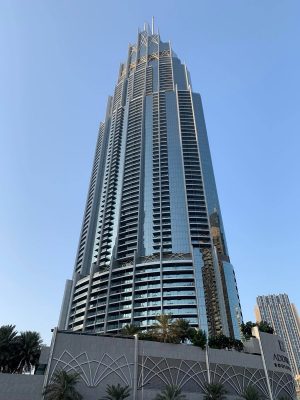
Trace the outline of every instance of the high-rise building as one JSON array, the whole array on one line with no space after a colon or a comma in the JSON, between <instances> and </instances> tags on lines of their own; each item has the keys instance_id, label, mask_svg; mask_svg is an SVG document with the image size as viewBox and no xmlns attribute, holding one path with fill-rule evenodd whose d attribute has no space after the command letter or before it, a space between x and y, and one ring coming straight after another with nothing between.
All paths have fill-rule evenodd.
<instances>
[{"instance_id":1,"label":"high-rise building","mask_svg":"<svg viewBox=\"0 0 300 400\"><path fill-rule=\"evenodd\" d=\"M255 315L258 322L265 321L269 323L274 329L275 333L283 338L287 352L288 353L292 371L295 376L300 376L300 323L298 314L295 305L290 303L289 298L287 294L281 294L277 295L257 296L257 305L255 308Z\"/></svg>"},{"instance_id":2,"label":"high-rise building","mask_svg":"<svg viewBox=\"0 0 300 400\"><path fill-rule=\"evenodd\" d=\"M145 26L144 30L139 32L136 44L129 46L127 61L121 65L113 97L109 98L105 119L100 126L94 161L73 276L67 283L60 317L59 328L77 331L116 332L125 325L132 323L146 328L152 324L158 314L169 313L175 317L188 319L193 326L202 328L211 334L223 333L237 338L241 335L239 327L242 317L234 270L229 259L211 159L200 95L192 91L189 73L172 49L170 43L161 41L159 34Z\"/></svg>"}]
</instances>

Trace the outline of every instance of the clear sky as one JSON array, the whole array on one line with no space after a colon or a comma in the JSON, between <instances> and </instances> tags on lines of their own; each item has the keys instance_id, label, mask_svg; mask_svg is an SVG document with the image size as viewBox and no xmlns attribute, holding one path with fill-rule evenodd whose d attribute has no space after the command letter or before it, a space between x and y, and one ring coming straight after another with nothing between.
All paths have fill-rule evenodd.
<instances>
[{"instance_id":1,"label":"clear sky","mask_svg":"<svg viewBox=\"0 0 300 400\"><path fill-rule=\"evenodd\" d=\"M171 40L174 49L190 70L194 90L202 95L217 184L231 259L236 271L244 318L254 319L253 311L256 295L286 292L300 309L299 209L300 89L300 2L289 0L171 0L132 1L0 0L0 189L0 324L16 323L18 330L38 330L48 344L51 334L49 330L57 324L66 279L71 277L87 191L99 122L104 116L107 98L113 92L120 62L126 58L128 42L135 42L138 27L154 15L163 40Z\"/></svg>"}]
</instances>

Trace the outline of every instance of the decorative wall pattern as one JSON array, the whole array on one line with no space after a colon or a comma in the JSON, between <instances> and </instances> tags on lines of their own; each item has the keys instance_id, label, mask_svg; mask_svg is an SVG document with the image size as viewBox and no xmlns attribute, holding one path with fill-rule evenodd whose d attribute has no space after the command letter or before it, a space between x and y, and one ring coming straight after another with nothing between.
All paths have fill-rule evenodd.
<instances>
[{"instance_id":1,"label":"decorative wall pattern","mask_svg":"<svg viewBox=\"0 0 300 400\"><path fill-rule=\"evenodd\" d=\"M263 369L255 369L244 367L240 367L231 365L217 364L211 364L210 366L211 380L214 382L223 384L226 389L230 393L238 395L242 395L249 386L255 386L262 396L268 398L269 394L265 374Z\"/></svg>"},{"instance_id":2,"label":"decorative wall pattern","mask_svg":"<svg viewBox=\"0 0 300 400\"><path fill-rule=\"evenodd\" d=\"M294 398L295 394L295 382L293 378L290 374L285 373L281 373L270 371L269 372L269 378L273 395L275 399L282 397L287 397Z\"/></svg>"},{"instance_id":3,"label":"decorative wall pattern","mask_svg":"<svg viewBox=\"0 0 300 400\"><path fill-rule=\"evenodd\" d=\"M144 356L146 357L139 357L139 372L138 387L156 388L163 387L166 385L175 385L188 391L203 392L207 378L207 373L206 364L199 362L175 359L154 357Z\"/></svg>"},{"instance_id":4,"label":"decorative wall pattern","mask_svg":"<svg viewBox=\"0 0 300 400\"><path fill-rule=\"evenodd\" d=\"M166 385L177 385L186 392L194 392L205 393L205 385L208 381L208 372L205 364L200 362L196 362L166 358L152 357L147 356L143 357L139 357L139 372L138 387L143 388L154 389L162 387ZM263 369L254 369L221 364L210 364L210 372L211 382L222 383L229 394L241 396L249 386L255 386L263 397L269 398L269 394L265 374ZM281 396L294 398L294 382L292 377L288 374L270 372L271 389L275 400Z\"/></svg>"},{"instance_id":5,"label":"decorative wall pattern","mask_svg":"<svg viewBox=\"0 0 300 400\"><path fill-rule=\"evenodd\" d=\"M129 363L127 357L123 354L116 358L107 353L104 353L99 360L89 358L88 352L83 352L75 356L65 349L62 354L58 358L53 357L54 366L50 376L50 381L55 370L62 369L68 372L75 371L79 373L82 380L89 387L96 387L103 381L112 375L116 375L113 377L121 384L132 386L132 367L133 363Z\"/></svg>"},{"instance_id":6,"label":"decorative wall pattern","mask_svg":"<svg viewBox=\"0 0 300 400\"><path fill-rule=\"evenodd\" d=\"M280 400L295 400L295 390L293 376L282 361L279 367L274 361L274 355L279 358L282 354L277 336L260 333L261 346L264 351L265 369L262 357L258 352L258 339L252 337L252 342L247 344L247 349L253 349L252 353L211 349L207 352L193 346L176 344L166 344L147 341L138 341L122 337L78 334L61 331L57 331L52 345L53 352L50 351L50 357L45 379L45 385L51 381L55 371L60 370L79 373L81 380L79 387L82 394L86 400L93 400L103 397L107 384L130 386L132 394L136 392L136 399L151 399L168 385L175 385L181 388L187 399L201 399L206 392L206 383L221 383L227 391L228 398L241 399L246 389L253 385L264 400ZM272 393L270 397L269 387Z\"/></svg>"}]
</instances>

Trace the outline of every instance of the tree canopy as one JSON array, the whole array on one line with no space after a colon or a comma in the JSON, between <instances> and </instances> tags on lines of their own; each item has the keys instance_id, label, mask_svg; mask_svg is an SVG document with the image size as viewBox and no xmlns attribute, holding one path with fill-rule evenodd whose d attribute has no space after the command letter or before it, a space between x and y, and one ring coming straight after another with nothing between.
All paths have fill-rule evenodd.
<instances>
[{"instance_id":1,"label":"tree canopy","mask_svg":"<svg viewBox=\"0 0 300 400\"><path fill-rule=\"evenodd\" d=\"M168 385L160 392L162 393L157 394L154 400L185 400L186 398L186 396L182 394L181 395L181 390L178 386L174 385Z\"/></svg>"},{"instance_id":2,"label":"tree canopy","mask_svg":"<svg viewBox=\"0 0 300 400\"><path fill-rule=\"evenodd\" d=\"M245 340L249 340L252 336L252 328L256 326L257 326L260 332L263 332L271 334L275 333L273 328L269 323L265 321L261 321L257 323L251 322L253 321L249 321L245 323L242 323L241 326L241 331L243 335Z\"/></svg>"},{"instance_id":3,"label":"tree canopy","mask_svg":"<svg viewBox=\"0 0 300 400\"><path fill-rule=\"evenodd\" d=\"M68 372L64 370L58 370L54 372L54 373L49 384L46 387L43 394L45 395L45 400L82 400L83 398L81 394L77 391L75 387L80 379L80 375L75 372Z\"/></svg>"},{"instance_id":4,"label":"tree canopy","mask_svg":"<svg viewBox=\"0 0 300 400\"><path fill-rule=\"evenodd\" d=\"M117 385L107 385L106 390L106 396L99 400L123 400L129 397L130 395L130 390L129 386L122 386L118 383Z\"/></svg>"},{"instance_id":5,"label":"tree canopy","mask_svg":"<svg viewBox=\"0 0 300 400\"><path fill-rule=\"evenodd\" d=\"M15 328L15 325L4 325L0 327L0 372L5 373L15 373L32 372L38 363L42 345L42 340L39 333L34 331L27 331L18 333Z\"/></svg>"}]
</instances>

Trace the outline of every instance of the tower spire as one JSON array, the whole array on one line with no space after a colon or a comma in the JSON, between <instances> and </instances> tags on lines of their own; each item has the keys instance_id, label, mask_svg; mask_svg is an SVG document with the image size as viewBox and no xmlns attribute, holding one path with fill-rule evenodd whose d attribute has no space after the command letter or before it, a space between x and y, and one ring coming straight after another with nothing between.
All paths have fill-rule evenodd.
<instances>
[{"instance_id":1,"label":"tower spire","mask_svg":"<svg viewBox=\"0 0 300 400\"><path fill-rule=\"evenodd\" d=\"M154 33L154 16L152 16L151 32L152 36Z\"/></svg>"}]
</instances>

